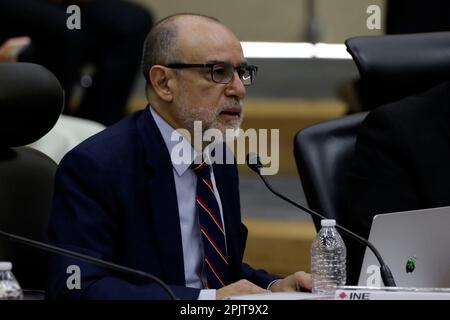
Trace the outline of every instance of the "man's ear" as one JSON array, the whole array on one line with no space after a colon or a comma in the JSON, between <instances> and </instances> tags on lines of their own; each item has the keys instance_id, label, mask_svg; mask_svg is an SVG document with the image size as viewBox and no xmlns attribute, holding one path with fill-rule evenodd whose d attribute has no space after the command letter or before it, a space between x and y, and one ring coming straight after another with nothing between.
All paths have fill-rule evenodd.
<instances>
[{"instance_id":1,"label":"man's ear","mask_svg":"<svg viewBox=\"0 0 450 320\"><path fill-rule=\"evenodd\" d=\"M173 79L174 74L171 70L163 66L157 65L153 65L149 72L149 79L156 95L158 95L160 99L167 102L171 102L173 98L172 86L174 78Z\"/></svg>"}]
</instances>

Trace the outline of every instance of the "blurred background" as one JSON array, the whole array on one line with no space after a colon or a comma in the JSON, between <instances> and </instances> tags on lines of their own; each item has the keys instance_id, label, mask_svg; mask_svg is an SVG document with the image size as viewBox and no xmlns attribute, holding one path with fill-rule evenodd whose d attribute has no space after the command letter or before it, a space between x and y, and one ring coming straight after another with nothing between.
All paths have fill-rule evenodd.
<instances>
[{"instance_id":1,"label":"blurred background","mask_svg":"<svg viewBox=\"0 0 450 320\"><path fill-rule=\"evenodd\" d=\"M150 0L131 0L152 10L157 20L171 14L179 12L191 12L211 15L219 19L232 29L242 41L263 41L296 42L302 41L313 42L312 36L319 42L342 43L349 37L357 35L374 35L383 33L383 30L368 30L366 26L367 17L366 10L369 5L378 5L384 13L385 1L381 0L283 0L276 1L258 0L247 0L243 1L235 0L222 1L218 0L190 0L184 1Z\"/></svg>"}]
</instances>

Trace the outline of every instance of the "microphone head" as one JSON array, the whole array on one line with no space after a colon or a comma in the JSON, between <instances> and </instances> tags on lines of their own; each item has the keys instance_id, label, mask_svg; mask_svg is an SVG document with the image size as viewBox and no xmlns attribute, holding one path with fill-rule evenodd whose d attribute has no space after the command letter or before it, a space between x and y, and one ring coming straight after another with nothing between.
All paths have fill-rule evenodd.
<instances>
[{"instance_id":1,"label":"microphone head","mask_svg":"<svg viewBox=\"0 0 450 320\"><path fill-rule=\"evenodd\" d=\"M260 170L262 166L258 154L254 153L255 152L251 152L247 154L246 161L248 167L252 170L258 174L260 174Z\"/></svg>"}]
</instances>

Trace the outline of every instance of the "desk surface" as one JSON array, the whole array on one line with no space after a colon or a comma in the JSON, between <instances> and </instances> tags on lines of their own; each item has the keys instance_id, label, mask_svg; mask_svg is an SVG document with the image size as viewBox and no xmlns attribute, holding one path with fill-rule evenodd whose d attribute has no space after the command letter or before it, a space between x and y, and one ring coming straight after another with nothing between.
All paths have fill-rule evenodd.
<instances>
[{"instance_id":1,"label":"desk surface","mask_svg":"<svg viewBox=\"0 0 450 320\"><path fill-rule=\"evenodd\" d=\"M268 293L248 295L235 296L227 298L227 300L450 300L450 288L407 288L397 287L381 288L359 287L353 286L355 287L341 287L337 290L335 295L324 295L302 292L284 292Z\"/></svg>"},{"instance_id":2,"label":"desk surface","mask_svg":"<svg viewBox=\"0 0 450 320\"><path fill-rule=\"evenodd\" d=\"M226 298L226 300L333 300L335 295L324 295L316 294L305 292L268 292L270 293L255 294L235 296Z\"/></svg>"}]
</instances>

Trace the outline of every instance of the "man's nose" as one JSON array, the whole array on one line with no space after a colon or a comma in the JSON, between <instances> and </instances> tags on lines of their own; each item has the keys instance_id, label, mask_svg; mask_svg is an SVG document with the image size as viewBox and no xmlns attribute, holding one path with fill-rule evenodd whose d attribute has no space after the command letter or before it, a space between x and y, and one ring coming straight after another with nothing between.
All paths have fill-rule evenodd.
<instances>
[{"instance_id":1,"label":"man's nose","mask_svg":"<svg viewBox=\"0 0 450 320\"><path fill-rule=\"evenodd\" d=\"M237 71L235 69L232 79L226 88L225 93L228 96L235 96L239 98L239 99L243 99L245 97L246 93L246 89Z\"/></svg>"}]
</instances>

